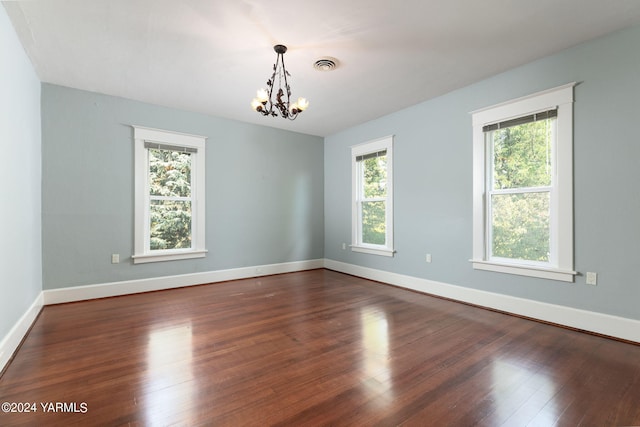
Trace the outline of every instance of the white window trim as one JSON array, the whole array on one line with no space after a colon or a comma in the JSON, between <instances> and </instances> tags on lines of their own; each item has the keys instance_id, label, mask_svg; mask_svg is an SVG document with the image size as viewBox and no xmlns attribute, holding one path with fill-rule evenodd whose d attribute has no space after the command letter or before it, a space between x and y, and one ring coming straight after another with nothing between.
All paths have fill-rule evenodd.
<instances>
[{"instance_id":1,"label":"white window trim","mask_svg":"<svg viewBox=\"0 0 640 427\"><path fill-rule=\"evenodd\" d=\"M134 130L134 156L135 161L134 174L135 184L134 253L132 257L134 264L167 261L205 257L207 252L205 245L205 149L206 137L138 126L132 126ZM192 247L187 249L159 250L149 251L150 232L149 227L149 212L148 151L145 147L145 141L149 141L172 145L197 148L192 164L192 193L193 197L192 212Z\"/></svg>"},{"instance_id":2,"label":"white window trim","mask_svg":"<svg viewBox=\"0 0 640 427\"><path fill-rule=\"evenodd\" d=\"M573 89L577 83L573 82L565 85L478 110L472 112L473 134L473 256L471 260L474 269L484 270L570 282L574 282L573 259L574 244L573 237L573 104L574 100ZM486 171L487 165L485 139L482 126L547 110L558 108L557 127L557 142L555 147L556 165L556 175L555 190L552 194L551 204L552 208L551 225L552 240L551 245L555 245L557 256L552 265L546 266L512 260L501 262L488 259L486 204Z\"/></svg>"},{"instance_id":3,"label":"white window trim","mask_svg":"<svg viewBox=\"0 0 640 427\"><path fill-rule=\"evenodd\" d=\"M395 251L393 245L393 135L385 137L357 145L351 147L352 163L352 242L350 246L352 251L369 254L393 257ZM385 210L386 226L385 225L386 232L385 245L377 245L361 243L361 225L357 200L358 194L358 170L356 157L387 149L387 194Z\"/></svg>"}]
</instances>

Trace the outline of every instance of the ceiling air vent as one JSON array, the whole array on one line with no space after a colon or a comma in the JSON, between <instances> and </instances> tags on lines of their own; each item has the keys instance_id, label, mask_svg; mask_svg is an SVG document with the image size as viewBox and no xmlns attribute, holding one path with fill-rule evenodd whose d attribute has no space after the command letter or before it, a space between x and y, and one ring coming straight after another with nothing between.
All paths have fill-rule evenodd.
<instances>
[{"instance_id":1,"label":"ceiling air vent","mask_svg":"<svg viewBox=\"0 0 640 427\"><path fill-rule=\"evenodd\" d=\"M314 68L319 71L331 71L337 68L338 64L338 60L334 58L330 57L323 57L314 62Z\"/></svg>"}]
</instances>

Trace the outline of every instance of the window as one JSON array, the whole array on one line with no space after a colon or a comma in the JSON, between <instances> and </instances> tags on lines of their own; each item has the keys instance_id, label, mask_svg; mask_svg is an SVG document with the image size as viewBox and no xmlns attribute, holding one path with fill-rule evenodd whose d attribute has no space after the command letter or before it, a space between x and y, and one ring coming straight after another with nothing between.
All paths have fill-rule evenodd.
<instances>
[{"instance_id":1,"label":"window","mask_svg":"<svg viewBox=\"0 0 640 427\"><path fill-rule=\"evenodd\" d=\"M473 268L572 282L574 277L573 264L573 177L572 165L573 87L574 83L473 112L473 156L474 160L473 185Z\"/></svg>"},{"instance_id":2,"label":"window","mask_svg":"<svg viewBox=\"0 0 640 427\"><path fill-rule=\"evenodd\" d=\"M135 162L135 248L133 257L134 263L142 263L204 257L206 253L205 244L205 169L205 137L177 133L134 126Z\"/></svg>"},{"instance_id":3,"label":"window","mask_svg":"<svg viewBox=\"0 0 640 427\"><path fill-rule=\"evenodd\" d=\"M388 256L393 256L393 208L392 159L393 137L391 136L352 147L352 196L353 200L352 211L352 243L351 247L353 251Z\"/></svg>"}]
</instances>

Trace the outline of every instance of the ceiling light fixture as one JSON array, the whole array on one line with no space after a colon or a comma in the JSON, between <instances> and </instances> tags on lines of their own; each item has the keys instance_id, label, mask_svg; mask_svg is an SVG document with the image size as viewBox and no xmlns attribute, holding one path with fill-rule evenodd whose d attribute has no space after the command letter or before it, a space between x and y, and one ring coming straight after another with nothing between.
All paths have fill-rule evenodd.
<instances>
[{"instance_id":1,"label":"ceiling light fixture","mask_svg":"<svg viewBox=\"0 0 640 427\"><path fill-rule=\"evenodd\" d=\"M274 50L277 54L276 62L273 67L273 73L271 77L267 82L268 89L259 89L256 96L251 103L253 109L265 116L271 116L275 117L279 115L283 118L293 120L303 111L308 107L309 103L305 98L300 98L294 103L290 103L291 91L287 78L291 76L285 68L283 56L287 49L285 45L275 45ZM275 102L271 96L275 95Z\"/></svg>"}]
</instances>

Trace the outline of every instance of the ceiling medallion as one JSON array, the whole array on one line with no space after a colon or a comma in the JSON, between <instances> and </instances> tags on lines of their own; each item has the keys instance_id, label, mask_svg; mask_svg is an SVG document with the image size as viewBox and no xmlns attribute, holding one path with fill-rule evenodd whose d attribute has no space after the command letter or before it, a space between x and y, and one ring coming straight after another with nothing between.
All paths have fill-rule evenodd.
<instances>
[{"instance_id":1,"label":"ceiling medallion","mask_svg":"<svg viewBox=\"0 0 640 427\"><path fill-rule=\"evenodd\" d=\"M291 96L291 90L286 77L291 77L284 64L283 54L287 51L287 47L283 45L275 45L274 50L277 54L276 62L273 66L273 73L271 77L267 82L267 89L260 88L257 92L257 96L252 100L251 105L254 110L265 116L271 116L275 117L279 115L283 118L293 120L303 111L307 109L309 102L304 98L300 98L292 104L290 100ZM275 101L272 97L275 96Z\"/></svg>"}]
</instances>

